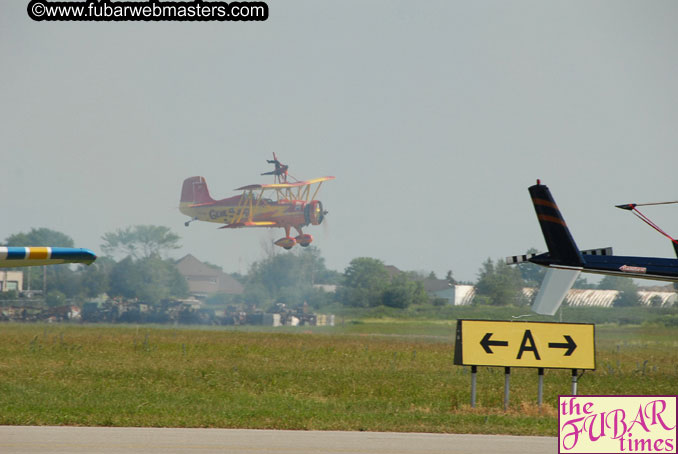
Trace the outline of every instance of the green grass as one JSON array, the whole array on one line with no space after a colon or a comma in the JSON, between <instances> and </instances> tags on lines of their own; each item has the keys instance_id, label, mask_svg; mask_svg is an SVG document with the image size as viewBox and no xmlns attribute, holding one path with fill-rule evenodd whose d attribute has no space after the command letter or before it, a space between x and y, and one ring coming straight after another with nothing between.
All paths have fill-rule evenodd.
<instances>
[{"instance_id":1,"label":"green grass","mask_svg":"<svg viewBox=\"0 0 678 454\"><path fill-rule=\"evenodd\" d=\"M543 408L535 406L537 375L534 369L513 369L511 384L511 410L505 414L502 403L504 377L502 368L478 368L478 409L469 409L470 379L469 369L453 365L454 322L446 321L366 320L358 323L346 321L333 328L238 329L9 324L0 324L0 425L59 425L264 428L288 429L397 431L555 435L557 423L556 396L570 392L570 371L546 371ZM597 371L587 371L580 381L579 394L670 394L678 391L678 328L598 326L597 331Z\"/></svg>"},{"instance_id":2,"label":"green grass","mask_svg":"<svg viewBox=\"0 0 678 454\"><path fill-rule=\"evenodd\" d=\"M440 320L452 321L459 319L509 320L517 316L523 317L529 315L525 320L536 321L551 321L556 320L564 322L580 322L601 324L612 323L622 325L639 325L645 323L658 324L668 326L678 326L678 306L662 308L648 307L619 307L615 308L591 307L579 307L561 306L555 317L533 314L527 306L489 306L485 305L459 306L447 306L437 307L427 304L423 305L411 306L406 309L398 309L381 306L368 308L348 308L337 305L327 309L328 312L339 314L340 318L361 320L370 319L385 319L406 321L421 320L419 321Z\"/></svg>"}]
</instances>

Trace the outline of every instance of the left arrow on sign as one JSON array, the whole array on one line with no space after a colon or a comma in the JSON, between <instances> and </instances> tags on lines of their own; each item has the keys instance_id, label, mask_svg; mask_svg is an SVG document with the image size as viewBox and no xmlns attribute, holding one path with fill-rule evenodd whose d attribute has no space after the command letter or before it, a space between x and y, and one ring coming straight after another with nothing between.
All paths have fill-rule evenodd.
<instances>
[{"instance_id":1,"label":"left arrow on sign","mask_svg":"<svg viewBox=\"0 0 678 454\"><path fill-rule=\"evenodd\" d=\"M493 346L507 346L509 345L508 341L501 341L493 340L495 341L489 340L493 333L486 333L482 340L481 339L480 344L487 354L494 354L490 347Z\"/></svg>"},{"instance_id":2,"label":"left arrow on sign","mask_svg":"<svg viewBox=\"0 0 678 454\"><path fill-rule=\"evenodd\" d=\"M563 356L571 356L577 346L573 339L568 335L563 335L567 343L549 343L548 346L550 348L558 348L567 349Z\"/></svg>"}]
</instances>

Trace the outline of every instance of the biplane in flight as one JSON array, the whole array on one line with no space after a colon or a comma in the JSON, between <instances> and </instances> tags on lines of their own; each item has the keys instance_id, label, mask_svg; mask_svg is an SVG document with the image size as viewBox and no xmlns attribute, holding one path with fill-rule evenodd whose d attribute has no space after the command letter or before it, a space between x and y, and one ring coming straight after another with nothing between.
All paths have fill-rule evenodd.
<instances>
[{"instance_id":1,"label":"biplane in flight","mask_svg":"<svg viewBox=\"0 0 678 454\"><path fill-rule=\"evenodd\" d=\"M320 225L328 212L324 210L322 202L315 198L323 182L336 178L329 176L303 181L297 180L288 175L288 166L280 163L274 152L273 159L266 162L275 165L275 170L261 175L274 175L274 184L256 184L244 186L235 190L243 193L232 197L219 200L211 198L204 176L196 176L185 179L183 183L179 208L181 212L192 218L185 223L186 227L195 220L225 224L221 229L255 227L283 228L286 235L273 243L288 250L297 244L303 247L309 246L313 240L312 235L303 232L303 227L310 225ZM292 228L298 233L295 237L291 236ZM288 182L288 177L293 178L295 182Z\"/></svg>"},{"instance_id":2,"label":"biplane in flight","mask_svg":"<svg viewBox=\"0 0 678 454\"><path fill-rule=\"evenodd\" d=\"M523 262L530 262L549 268L531 308L534 312L547 315L554 315L575 281L581 272L637 278L678 282L678 259L650 257L616 256L612 254L612 248L608 248L580 251L577 246L547 186L543 185L537 179L537 184L528 188L548 250L547 253L507 257L507 264L517 264ZM637 209L638 206L655 205L678 202L661 202L663 203L617 205L618 208L632 211L642 220L669 239L678 255L678 240L670 236Z\"/></svg>"}]
</instances>

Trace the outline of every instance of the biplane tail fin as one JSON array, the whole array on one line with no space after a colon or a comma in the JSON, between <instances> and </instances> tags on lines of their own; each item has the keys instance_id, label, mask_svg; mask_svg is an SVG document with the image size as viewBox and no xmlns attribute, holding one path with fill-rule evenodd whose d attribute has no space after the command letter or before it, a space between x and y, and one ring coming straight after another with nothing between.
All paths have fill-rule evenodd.
<instances>
[{"instance_id":1,"label":"biplane tail fin","mask_svg":"<svg viewBox=\"0 0 678 454\"><path fill-rule=\"evenodd\" d=\"M204 177L200 176L186 178L183 183L180 202L183 204L197 204L214 202L214 199L210 196L206 182Z\"/></svg>"},{"instance_id":2,"label":"biplane tail fin","mask_svg":"<svg viewBox=\"0 0 678 454\"><path fill-rule=\"evenodd\" d=\"M543 185L537 179L537 184L529 187L529 190L532 200L549 253L550 263L554 265L577 267L581 267L583 263L582 256L547 186Z\"/></svg>"}]
</instances>

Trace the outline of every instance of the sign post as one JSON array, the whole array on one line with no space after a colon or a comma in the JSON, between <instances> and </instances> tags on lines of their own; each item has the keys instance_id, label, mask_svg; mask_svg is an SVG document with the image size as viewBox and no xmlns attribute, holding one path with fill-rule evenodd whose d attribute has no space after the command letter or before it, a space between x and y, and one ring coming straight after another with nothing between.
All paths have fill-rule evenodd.
<instances>
[{"instance_id":1,"label":"sign post","mask_svg":"<svg viewBox=\"0 0 678 454\"><path fill-rule=\"evenodd\" d=\"M577 369L590 370L595 369L595 328L594 324L570 323L472 320L457 320L454 364L472 366L471 406L475 408L476 398L476 378L477 366L493 366L505 368L505 381L504 408L508 408L509 397L510 367L538 368L538 404L541 405L543 397L543 381L544 369L549 368L568 369L572 370L572 395L577 393Z\"/></svg>"},{"instance_id":2,"label":"sign post","mask_svg":"<svg viewBox=\"0 0 678 454\"><path fill-rule=\"evenodd\" d=\"M537 400L538 402L538 406L541 407L543 400L543 386L544 368L538 368L538 396Z\"/></svg>"},{"instance_id":3,"label":"sign post","mask_svg":"<svg viewBox=\"0 0 678 454\"><path fill-rule=\"evenodd\" d=\"M573 395L577 395L577 386L578 382L577 369L572 369L572 383L571 394Z\"/></svg>"},{"instance_id":4,"label":"sign post","mask_svg":"<svg viewBox=\"0 0 678 454\"><path fill-rule=\"evenodd\" d=\"M504 410L506 411L508 410L509 402L509 398L510 376L510 367L505 367L505 378L504 399Z\"/></svg>"},{"instance_id":5,"label":"sign post","mask_svg":"<svg viewBox=\"0 0 678 454\"><path fill-rule=\"evenodd\" d=\"M477 370L477 366L473 365L475 366L471 366L471 407L475 409L476 395L476 386Z\"/></svg>"}]
</instances>

